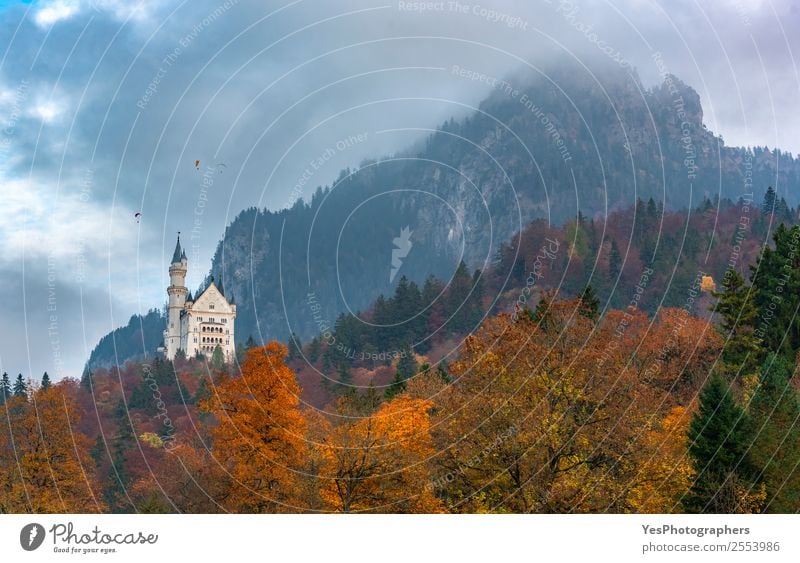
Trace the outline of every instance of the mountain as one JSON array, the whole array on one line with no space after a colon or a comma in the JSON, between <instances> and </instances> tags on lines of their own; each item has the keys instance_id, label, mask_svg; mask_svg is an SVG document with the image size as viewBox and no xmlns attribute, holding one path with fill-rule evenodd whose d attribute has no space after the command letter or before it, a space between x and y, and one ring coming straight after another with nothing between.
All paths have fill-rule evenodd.
<instances>
[{"instance_id":1,"label":"mountain","mask_svg":"<svg viewBox=\"0 0 800 563\"><path fill-rule=\"evenodd\" d=\"M484 269L496 260L498 249L537 217L557 226L579 214L597 219L651 197L669 210L697 207L707 198L761 198L767 185L777 186L778 195L794 205L800 193L800 162L789 154L770 149L729 147L704 125L699 95L676 77L667 74L662 84L647 90L636 77L619 70L602 72L599 84L575 69L563 68L544 76L516 80L524 89L497 88L474 113L458 121L450 119L415 149L343 171L330 186L318 188L310 200L279 211L248 209L240 213L227 228L215 254L209 274L224 282L226 295L234 294L238 306L237 339L286 339L292 331L304 339L333 327L339 313L364 311L378 295L391 293L402 275L420 284L430 273L447 282L463 259L470 268Z\"/></svg>"},{"instance_id":2,"label":"mountain","mask_svg":"<svg viewBox=\"0 0 800 563\"><path fill-rule=\"evenodd\" d=\"M133 315L126 326L116 329L102 338L94 348L86 365L87 370L93 371L99 368L108 368L118 365L122 365L128 360L139 360L154 356L157 348L162 344L166 318L159 310L152 309L146 315Z\"/></svg>"}]
</instances>

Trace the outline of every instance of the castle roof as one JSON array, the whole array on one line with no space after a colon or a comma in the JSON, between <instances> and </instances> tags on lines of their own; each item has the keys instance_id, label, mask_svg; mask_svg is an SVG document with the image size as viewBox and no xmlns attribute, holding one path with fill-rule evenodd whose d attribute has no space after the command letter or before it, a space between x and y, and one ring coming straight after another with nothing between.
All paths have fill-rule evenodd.
<instances>
[{"instance_id":1,"label":"castle roof","mask_svg":"<svg viewBox=\"0 0 800 563\"><path fill-rule=\"evenodd\" d=\"M196 296L195 303L201 300L202 296L213 288L230 304L233 302L227 300L227 299L222 291L221 285L216 285L213 274L212 276L211 274L208 285Z\"/></svg>"},{"instance_id":2,"label":"castle roof","mask_svg":"<svg viewBox=\"0 0 800 563\"><path fill-rule=\"evenodd\" d=\"M172 263L177 263L181 261L182 257L186 257L181 248L180 241L180 236L178 235L176 246L173 254Z\"/></svg>"}]
</instances>

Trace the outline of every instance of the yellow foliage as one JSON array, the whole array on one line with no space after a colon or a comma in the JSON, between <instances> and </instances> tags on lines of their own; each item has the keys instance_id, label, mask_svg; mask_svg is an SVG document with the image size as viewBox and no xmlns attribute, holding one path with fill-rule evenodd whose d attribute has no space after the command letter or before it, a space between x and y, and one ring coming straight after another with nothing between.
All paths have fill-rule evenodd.
<instances>
[{"instance_id":1,"label":"yellow foliage","mask_svg":"<svg viewBox=\"0 0 800 563\"><path fill-rule=\"evenodd\" d=\"M716 284L712 276L702 276L701 281L701 291L708 293L716 291Z\"/></svg>"}]
</instances>

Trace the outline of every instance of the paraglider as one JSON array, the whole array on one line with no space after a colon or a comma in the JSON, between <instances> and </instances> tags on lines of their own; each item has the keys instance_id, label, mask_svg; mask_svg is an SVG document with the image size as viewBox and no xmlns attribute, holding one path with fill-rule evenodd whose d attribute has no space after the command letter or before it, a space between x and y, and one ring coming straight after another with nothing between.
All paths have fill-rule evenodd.
<instances>
[{"instance_id":1,"label":"paraglider","mask_svg":"<svg viewBox=\"0 0 800 563\"><path fill-rule=\"evenodd\" d=\"M195 160L195 165L196 169L199 169L200 160Z\"/></svg>"},{"instance_id":2,"label":"paraglider","mask_svg":"<svg viewBox=\"0 0 800 563\"><path fill-rule=\"evenodd\" d=\"M224 163L217 163L216 166L219 170L220 175L222 172L222 168L227 168L227 165Z\"/></svg>"},{"instance_id":3,"label":"paraglider","mask_svg":"<svg viewBox=\"0 0 800 563\"><path fill-rule=\"evenodd\" d=\"M135 220L136 218L137 225L140 221L140 217L141 218L142 214L141 212L137 212L134 215Z\"/></svg>"}]
</instances>

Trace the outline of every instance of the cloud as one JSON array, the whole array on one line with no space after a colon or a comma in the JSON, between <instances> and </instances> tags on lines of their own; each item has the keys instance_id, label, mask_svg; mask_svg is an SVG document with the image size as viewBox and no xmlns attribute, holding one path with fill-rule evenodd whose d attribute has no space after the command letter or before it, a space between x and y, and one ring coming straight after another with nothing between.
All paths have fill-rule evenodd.
<instances>
[{"instance_id":1,"label":"cloud","mask_svg":"<svg viewBox=\"0 0 800 563\"><path fill-rule=\"evenodd\" d=\"M101 14L109 16L113 19L120 21L131 20L137 22L150 21L152 17L165 2L157 0L46 0L37 3L34 13L34 20L39 27L47 28L59 23L87 14Z\"/></svg>"},{"instance_id":2,"label":"cloud","mask_svg":"<svg viewBox=\"0 0 800 563\"><path fill-rule=\"evenodd\" d=\"M41 6L35 12L34 18L36 23L40 26L44 27L51 26L61 21L69 19L76 15L80 10L81 2L66 0L53 0L48 2L43 2Z\"/></svg>"}]
</instances>

